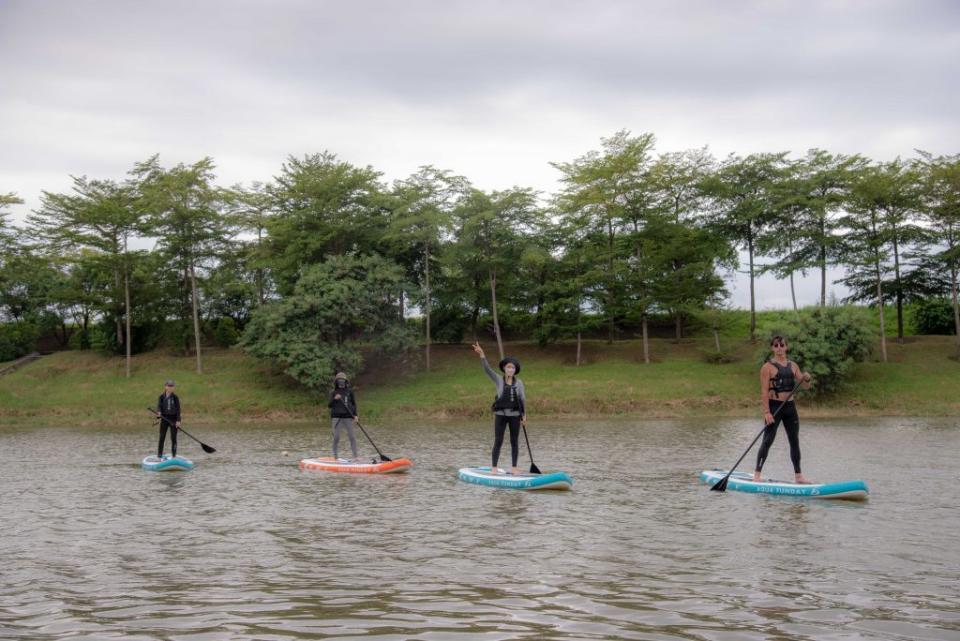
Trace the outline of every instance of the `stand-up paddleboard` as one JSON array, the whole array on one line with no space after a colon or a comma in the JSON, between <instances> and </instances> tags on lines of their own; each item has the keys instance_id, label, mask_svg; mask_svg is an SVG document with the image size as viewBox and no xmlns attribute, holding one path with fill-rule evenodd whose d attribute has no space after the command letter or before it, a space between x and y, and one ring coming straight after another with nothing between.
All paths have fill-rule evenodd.
<instances>
[{"instance_id":1,"label":"stand-up paddleboard","mask_svg":"<svg viewBox=\"0 0 960 641\"><path fill-rule=\"evenodd\" d=\"M374 474L402 473L408 471L413 464L408 458L401 458L390 461L357 462L346 459L335 459L331 457L303 459L298 463L301 470L316 470L332 472Z\"/></svg>"},{"instance_id":2,"label":"stand-up paddleboard","mask_svg":"<svg viewBox=\"0 0 960 641\"><path fill-rule=\"evenodd\" d=\"M757 482L753 480L753 474L735 471L730 475L727 485L728 490L815 499L831 499L866 500L868 496L868 488L862 480L852 480L830 483L801 484L770 479ZM726 470L704 470L700 476L701 481L712 486L718 482L727 474Z\"/></svg>"},{"instance_id":3,"label":"stand-up paddleboard","mask_svg":"<svg viewBox=\"0 0 960 641\"><path fill-rule=\"evenodd\" d=\"M572 488L573 480L564 472L555 472L543 474L522 473L514 475L501 470L495 473L489 467L460 468L458 475L459 479L469 483L497 487L524 490L568 490Z\"/></svg>"},{"instance_id":4,"label":"stand-up paddleboard","mask_svg":"<svg viewBox=\"0 0 960 641\"><path fill-rule=\"evenodd\" d=\"M152 455L144 458L141 465L143 469L153 471L188 471L194 469L194 463L190 460L183 457L175 457L167 456L159 457Z\"/></svg>"}]
</instances>

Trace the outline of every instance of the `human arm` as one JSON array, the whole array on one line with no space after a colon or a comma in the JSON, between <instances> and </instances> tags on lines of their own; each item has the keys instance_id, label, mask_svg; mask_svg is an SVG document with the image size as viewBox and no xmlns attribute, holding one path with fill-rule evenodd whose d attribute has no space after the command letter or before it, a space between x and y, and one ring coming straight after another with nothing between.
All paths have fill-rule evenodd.
<instances>
[{"instance_id":1,"label":"human arm","mask_svg":"<svg viewBox=\"0 0 960 641\"><path fill-rule=\"evenodd\" d=\"M769 396L771 380L776 374L775 368L767 361L761 368L760 373L760 387L762 411L765 425L770 425L774 420L769 408Z\"/></svg>"}]
</instances>

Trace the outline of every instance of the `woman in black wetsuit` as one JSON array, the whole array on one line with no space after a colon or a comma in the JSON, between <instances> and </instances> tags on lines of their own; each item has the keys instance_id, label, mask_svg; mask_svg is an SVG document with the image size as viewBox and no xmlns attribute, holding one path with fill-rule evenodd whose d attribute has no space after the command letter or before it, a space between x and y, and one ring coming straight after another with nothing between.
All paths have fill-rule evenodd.
<instances>
[{"instance_id":1,"label":"woman in black wetsuit","mask_svg":"<svg viewBox=\"0 0 960 641\"><path fill-rule=\"evenodd\" d=\"M799 420L794 399L789 398L799 380L803 389L809 388L810 374L802 372L797 364L787 359L788 344L784 337L777 335L772 338L771 343L772 357L765 362L760 371L761 401L765 425L766 425L758 454L754 477L755 481L761 481L761 472L771 446L776 436L777 428L782 420L789 443L791 459L795 473L795 483L810 483L802 474L800 464L801 456L799 442Z\"/></svg>"}]
</instances>

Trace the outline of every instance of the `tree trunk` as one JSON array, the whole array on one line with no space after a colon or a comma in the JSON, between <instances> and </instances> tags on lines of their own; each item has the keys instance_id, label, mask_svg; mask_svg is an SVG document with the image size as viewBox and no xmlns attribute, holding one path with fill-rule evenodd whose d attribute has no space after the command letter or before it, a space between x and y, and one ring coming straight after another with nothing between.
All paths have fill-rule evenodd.
<instances>
[{"instance_id":1,"label":"tree trunk","mask_svg":"<svg viewBox=\"0 0 960 641\"><path fill-rule=\"evenodd\" d=\"M492 308L492 314L495 334L501 361L504 357L504 350L498 318L496 295L496 274L495 270L491 270L490 275L490 281Z\"/></svg>"},{"instance_id":2,"label":"tree trunk","mask_svg":"<svg viewBox=\"0 0 960 641\"><path fill-rule=\"evenodd\" d=\"M195 344L197 364L197 373L202 374L201 338L200 333L200 328L198 306L198 294L195 275L195 269L192 261L189 266L190 272L192 294L192 309L195 340Z\"/></svg>"},{"instance_id":3,"label":"tree trunk","mask_svg":"<svg viewBox=\"0 0 960 641\"><path fill-rule=\"evenodd\" d=\"M826 275L826 248L825 241L821 239L825 237L825 221L821 219L820 224L821 240L819 260L821 272L821 288L820 307L823 308L826 306L826 284L827 280Z\"/></svg>"},{"instance_id":4,"label":"tree trunk","mask_svg":"<svg viewBox=\"0 0 960 641\"><path fill-rule=\"evenodd\" d=\"M648 328L648 320L647 315L645 312L642 316L642 338L644 361L645 365L650 363L649 343Z\"/></svg>"},{"instance_id":5,"label":"tree trunk","mask_svg":"<svg viewBox=\"0 0 960 641\"><path fill-rule=\"evenodd\" d=\"M682 312L678 311L675 315L675 333L676 341L679 343L682 338L683 334Z\"/></svg>"},{"instance_id":6,"label":"tree trunk","mask_svg":"<svg viewBox=\"0 0 960 641\"><path fill-rule=\"evenodd\" d=\"M951 263L950 267L952 288L951 289L955 327L955 357L960 361L960 305L958 305L958 278L957 263L956 259L951 259ZM956 246L953 227L951 226L948 233L949 241L950 254L954 256L954 250Z\"/></svg>"},{"instance_id":7,"label":"tree trunk","mask_svg":"<svg viewBox=\"0 0 960 641\"><path fill-rule=\"evenodd\" d=\"M754 252L752 229L748 234L749 279L750 295L750 342L756 342L756 320L755 297Z\"/></svg>"},{"instance_id":8,"label":"tree trunk","mask_svg":"<svg viewBox=\"0 0 960 641\"><path fill-rule=\"evenodd\" d=\"M428 244L425 251L425 344L425 352L426 370L430 372L431 366L431 301L430 278L430 253Z\"/></svg>"},{"instance_id":9,"label":"tree trunk","mask_svg":"<svg viewBox=\"0 0 960 641\"><path fill-rule=\"evenodd\" d=\"M879 257L875 262L875 267L877 282L877 291L879 315L880 339L881 350L882 358L884 363L888 362L885 332L884 304L883 300L882 283L882 278Z\"/></svg>"},{"instance_id":10,"label":"tree trunk","mask_svg":"<svg viewBox=\"0 0 960 641\"><path fill-rule=\"evenodd\" d=\"M608 331L608 344L613 344L615 336L614 299L613 283L611 282L607 289L607 303L608 307L607 312L609 316ZM613 230L612 221L608 221L608 277L611 277L614 272L614 241L615 235Z\"/></svg>"},{"instance_id":11,"label":"tree trunk","mask_svg":"<svg viewBox=\"0 0 960 641\"><path fill-rule=\"evenodd\" d=\"M794 271L791 269L789 278L793 309L795 314L799 314L795 291L795 286Z\"/></svg>"},{"instance_id":12,"label":"tree trunk","mask_svg":"<svg viewBox=\"0 0 960 641\"><path fill-rule=\"evenodd\" d=\"M897 331L897 342L902 344L904 341L903 316L903 296L899 260L899 249L896 229L894 228L893 238L896 293Z\"/></svg>"},{"instance_id":13,"label":"tree trunk","mask_svg":"<svg viewBox=\"0 0 960 641\"><path fill-rule=\"evenodd\" d=\"M578 329L577 333L576 354L576 366L580 366L581 362L582 346L582 341L581 330Z\"/></svg>"},{"instance_id":14,"label":"tree trunk","mask_svg":"<svg viewBox=\"0 0 960 641\"><path fill-rule=\"evenodd\" d=\"M124 345L124 340L123 325L119 316L116 319L116 327L117 345ZM119 289L121 281L120 270L116 268L115 273L115 279L116 287Z\"/></svg>"},{"instance_id":15,"label":"tree trunk","mask_svg":"<svg viewBox=\"0 0 960 641\"><path fill-rule=\"evenodd\" d=\"M130 379L131 373L131 355L132 351L131 342L131 308L130 299L129 276L129 267L126 267L124 274L125 304L126 345L126 377Z\"/></svg>"},{"instance_id":16,"label":"tree trunk","mask_svg":"<svg viewBox=\"0 0 960 641\"><path fill-rule=\"evenodd\" d=\"M712 325L712 331L715 343L715 349L718 354L721 350L720 342L719 337L718 326L715 322Z\"/></svg>"}]
</instances>

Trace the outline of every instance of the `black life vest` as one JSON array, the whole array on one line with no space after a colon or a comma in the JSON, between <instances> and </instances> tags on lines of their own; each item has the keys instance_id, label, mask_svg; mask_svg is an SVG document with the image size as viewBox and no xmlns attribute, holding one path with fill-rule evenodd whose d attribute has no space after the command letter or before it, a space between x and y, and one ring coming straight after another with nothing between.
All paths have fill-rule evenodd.
<instances>
[{"instance_id":1,"label":"black life vest","mask_svg":"<svg viewBox=\"0 0 960 641\"><path fill-rule=\"evenodd\" d=\"M504 378L502 391L500 396L496 398L492 406L492 410L520 410L520 400L517 391L515 378L513 384L508 384Z\"/></svg>"},{"instance_id":2,"label":"black life vest","mask_svg":"<svg viewBox=\"0 0 960 641\"><path fill-rule=\"evenodd\" d=\"M775 366L777 370L777 374L770 382L770 390L777 393L790 392L796 387L796 381L791 361L787 361L786 365L782 365L771 359L769 362Z\"/></svg>"}]
</instances>

